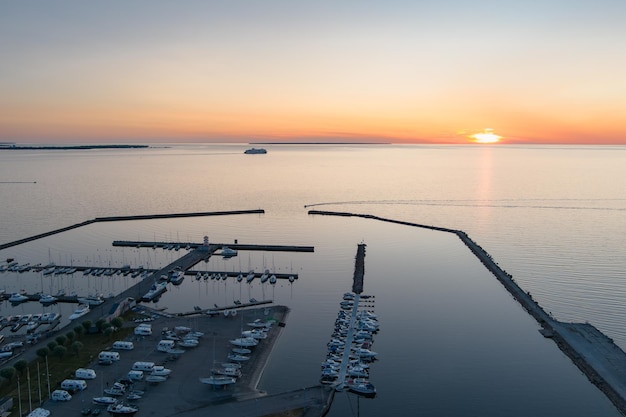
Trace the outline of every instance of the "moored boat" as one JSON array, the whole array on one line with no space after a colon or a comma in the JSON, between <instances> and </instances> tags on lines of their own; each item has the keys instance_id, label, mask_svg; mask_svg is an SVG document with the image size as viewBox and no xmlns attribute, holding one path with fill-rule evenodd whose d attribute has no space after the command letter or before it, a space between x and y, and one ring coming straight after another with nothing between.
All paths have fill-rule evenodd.
<instances>
[{"instance_id":1,"label":"moored boat","mask_svg":"<svg viewBox=\"0 0 626 417\"><path fill-rule=\"evenodd\" d=\"M220 375L213 375L209 377L200 378L200 383L207 384L215 386L224 386L234 384L236 383L236 379L232 377Z\"/></svg>"},{"instance_id":2,"label":"moored boat","mask_svg":"<svg viewBox=\"0 0 626 417\"><path fill-rule=\"evenodd\" d=\"M107 405L111 404L115 404L117 401L115 398L107 396L103 396L101 397L94 397L92 401L93 401L94 404Z\"/></svg>"},{"instance_id":3,"label":"moored boat","mask_svg":"<svg viewBox=\"0 0 626 417\"><path fill-rule=\"evenodd\" d=\"M149 291L142 297L142 301L152 301L158 297L163 293L167 291L167 286L165 282L161 282L153 284Z\"/></svg>"},{"instance_id":4,"label":"moored boat","mask_svg":"<svg viewBox=\"0 0 626 417\"><path fill-rule=\"evenodd\" d=\"M73 314L69 316L69 320L74 320L79 318L87 314L90 310L89 305L85 304L79 304L77 308L73 313Z\"/></svg>"},{"instance_id":5,"label":"moored boat","mask_svg":"<svg viewBox=\"0 0 626 417\"><path fill-rule=\"evenodd\" d=\"M138 408L129 405L125 405L121 403L116 404L112 404L107 407L107 411L114 416L133 416L138 410Z\"/></svg>"},{"instance_id":6,"label":"moored boat","mask_svg":"<svg viewBox=\"0 0 626 417\"><path fill-rule=\"evenodd\" d=\"M376 390L375 386L366 380L347 380L346 385L349 390L357 394L369 397L372 397L376 395Z\"/></svg>"}]
</instances>

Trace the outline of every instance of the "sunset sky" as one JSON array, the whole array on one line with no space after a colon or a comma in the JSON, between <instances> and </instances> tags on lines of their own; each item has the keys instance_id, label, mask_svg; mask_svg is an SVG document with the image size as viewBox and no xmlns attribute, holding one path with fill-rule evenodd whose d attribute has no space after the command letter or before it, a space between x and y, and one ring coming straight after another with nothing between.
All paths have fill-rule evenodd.
<instances>
[{"instance_id":1,"label":"sunset sky","mask_svg":"<svg viewBox=\"0 0 626 417\"><path fill-rule=\"evenodd\" d=\"M415 143L472 143L477 132L502 136L501 143L555 143L626 144L626 0L459 1L324 1L269 0L179 1L142 0L72 1L0 1L0 141L27 143L113 142L118 143L163 142L341 141Z\"/></svg>"}]
</instances>

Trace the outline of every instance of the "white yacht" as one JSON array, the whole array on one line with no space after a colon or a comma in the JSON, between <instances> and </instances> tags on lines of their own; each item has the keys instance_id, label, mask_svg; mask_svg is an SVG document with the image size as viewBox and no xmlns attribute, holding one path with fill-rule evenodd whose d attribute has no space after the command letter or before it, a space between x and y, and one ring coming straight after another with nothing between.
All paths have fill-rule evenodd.
<instances>
[{"instance_id":1,"label":"white yacht","mask_svg":"<svg viewBox=\"0 0 626 417\"><path fill-rule=\"evenodd\" d=\"M225 246L223 246L221 250L221 256L225 258L229 258L237 255L238 254L237 250L235 250Z\"/></svg>"},{"instance_id":2,"label":"white yacht","mask_svg":"<svg viewBox=\"0 0 626 417\"><path fill-rule=\"evenodd\" d=\"M85 297L78 297L77 299L79 303L86 304L92 306L96 306L101 304L104 303L104 299L99 295L89 295Z\"/></svg>"},{"instance_id":3,"label":"white yacht","mask_svg":"<svg viewBox=\"0 0 626 417\"><path fill-rule=\"evenodd\" d=\"M235 339L229 341L233 345L241 347L250 347L255 346L259 343L258 342L257 340L251 337L243 337Z\"/></svg>"},{"instance_id":4,"label":"white yacht","mask_svg":"<svg viewBox=\"0 0 626 417\"><path fill-rule=\"evenodd\" d=\"M142 301L151 301L158 297L167 290L167 284L164 282L161 282L153 284L149 291L142 297Z\"/></svg>"},{"instance_id":5,"label":"white yacht","mask_svg":"<svg viewBox=\"0 0 626 417\"><path fill-rule=\"evenodd\" d=\"M69 320L74 320L79 318L89 313L90 309L89 305L87 304L79 304L77 308L73 313L73 314L69 316Z\"/></svg>"},{"instance_id":6,"label":"white yacht","mask_svg":"<svg viewBox=\"0 0 626 417\"><path fill-rule=\"evenodd\" d=\"M28 297L25 295L21 293L14 293L9 297L8 301L12 303L19 303L24 302L28 300Z\"/></svg>"}]
</instances>

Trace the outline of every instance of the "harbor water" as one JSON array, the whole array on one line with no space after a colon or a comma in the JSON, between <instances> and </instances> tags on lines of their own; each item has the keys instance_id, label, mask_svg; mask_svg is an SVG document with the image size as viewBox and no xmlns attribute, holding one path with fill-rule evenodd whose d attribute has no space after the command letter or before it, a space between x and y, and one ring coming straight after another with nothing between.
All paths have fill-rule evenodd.
<instances>
[{"instance_id":1,"label":"harbor water","mask_svg":"<svg viewBox=\"0 0 626 417\"><path fill-rule=\"evenodd\" d=\"M254 209L263 208L266 214L97 223L0 251L0 259L14 258L20 262L106 267L137 266L160 268L187 251L111 247L113 240L200 242L207 235L211 242L316 246L314 253L243 252L228 260L216 256L194 267L201 271L272 271L300 274L295 283L280 279L277 285L196 279L189 275L179 287L172 286L154 306L173 312L231 304L235 300L270 299L290 307L289 317L261 380L260 388L271 393L316 384L343 293L351 289L357 243L366 243L364 293L374 295L372 306L382 326L373 346L381 359L372 364L370 380L377 386L377 397L369 400L344 392L337 394L329 415L380 415L384 413L438 416L619 415L608 401L559 350L553 342L540 336L537 325L454 235L367 219L307 215L308 209L346 211L463 230L494 257L497 262L555 318L565 321L588 321L625 348L626 334L621 325L626 317L622 304L626 291L622 236L626 203L623 161L626 149L601 147L522 147L356 146L270 145L266 155L243 155L244 145L181 145L137 150L59 151L0 151L0 198L3 205L0 244L101 216ZM20 291L54 293L62 288L81 295L118 293L135 282L130 276L88 277L79 273L49 277L36 272L6 272L0 275L6 293ZM75 306L62 304L44 308L35 301L14 306L4 301L0 311L3 316L49 311L62 312L65 321Z\"/></svg>"}]
</instances>

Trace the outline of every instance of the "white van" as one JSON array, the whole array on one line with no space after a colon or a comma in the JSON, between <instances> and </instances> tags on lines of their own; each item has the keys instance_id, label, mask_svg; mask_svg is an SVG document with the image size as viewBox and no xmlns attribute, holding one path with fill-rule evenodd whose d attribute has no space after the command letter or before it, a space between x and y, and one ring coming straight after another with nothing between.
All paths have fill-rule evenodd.
<instances>
[{"instance_id":1,"label":"white van","mask_svg":"<svg viewBox=\"0 0 626 417\"><path fill-rule=\"evenodd\" d=\"M92 369L91 369L80 368L75 371L75 378L78 379L85 379L83 380L91 379L95 379L96 377L96 372Z\"/></svg>"},{"instance_id":2,"label":"white van","mask_svg":"<svg viewBox=\"0 0 626 417\"><path fill-rule=\"evenodd\" d=\"M87 388L87 384L85 380L65 379L67 380L62 381L61 386L62 389L66 390L77 391L81 391Z\"/></svg>"},{"instance_id":3,"label":"white van","mask_svg":"<svg viewBox=\"0 0 626 417\"><path fill-rule=\"evenodd\" d=\"M157 350L161 352L169 352L173 349L175 348L175 342L172 340L162 340L158 342L157 346Z\"/></svg>"},{"instance_id":4,"label":"white van","mask_svg":"<svg viewBox=\"0 0 626 417\"><path fill-rule=\"evenodd\" d=\"M124 350L132 350L134 349L134 345L132 342L126 341L117 341L112 344L113 349Z\"/></svg>"},{"instance_id":5,"label":"white van","mask_svg":"<svg viewBox=\"0 0 626 417\"><path fill-rule=\"evenodd\" d=\"M143 379L144 373L143 371L136 370L132 370L128 372L127 376L129 380L134 381L140 381Z\"/></svg>"},{"instance_id":6,"label":"white van","mask_svg":"<svg viewBox=\"0 0 626 417\"><path fill-rule=\"evenodd\" d=\"M134 330L134 334L137 335L148 336L152 335L152 331L151 327L141 326L137 326Z\"/></svg>"},{"instance_id":7,"label":"white van","mask_svg":"<svg viewBox=\"0 0 626 417\"><path fill-rule=\"evenodd\" d=\"M63 390L54 390L51 395L51 399L54 401L67 401L71 400L72 397L67 391Z\"/></svg>"},{"instance_id":8,"label":"white van","mask_svg":"<svg viewBox=\"0 0 626 417\"><path fill-rule=\"evenodd\" d=\"M153 369L155 365L153 362L135 362L132 366L132 370L144 371L145 372L152 372Z\"/></svg>"},{"instance_id":9,"label":"white van","mask_svg":"<svg viewBox=\"0 0 626 417\"><path fill-rule=\"evenodd\" d=\"M104 360L115 361L119 361L120 359L120 354L117 352L105 351L99 352L98 359L102 361Z\"/></svg>"}]
</instances>

